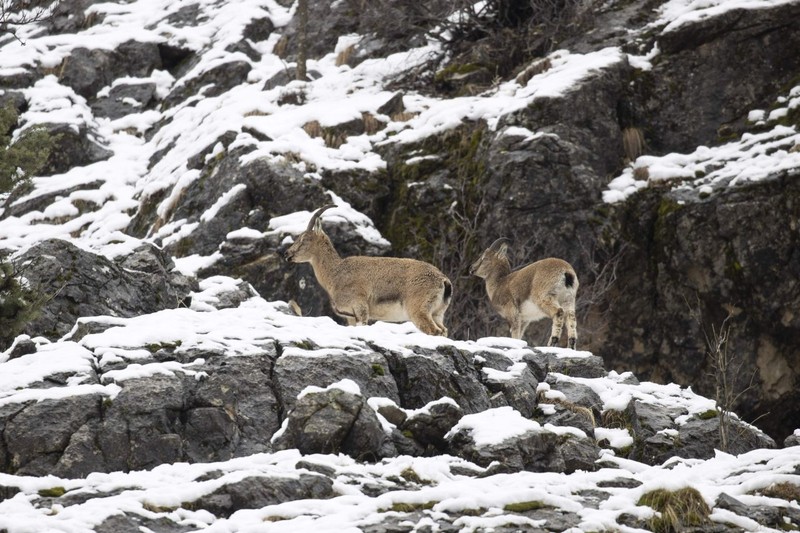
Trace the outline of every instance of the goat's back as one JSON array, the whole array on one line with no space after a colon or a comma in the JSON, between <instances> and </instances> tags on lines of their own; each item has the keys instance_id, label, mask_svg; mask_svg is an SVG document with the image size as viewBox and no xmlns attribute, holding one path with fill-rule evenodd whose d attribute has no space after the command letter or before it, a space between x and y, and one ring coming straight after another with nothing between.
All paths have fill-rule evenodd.
<instances>
[{"instance_id":1,"label":"goat's back","mask_svg":"<svg viewBox=\"0 0 800 533\"><path fill-rule=\"evenodd\" d=\"M441 286L448 278L434 266L422 261L406 258L358 256L352 256L342 260L333 276L343 283L353 280L367 280L377 291L382 292L417 286L428 289Z\"/></svg>"},{"instance_id":2,"label":"goat's back","mask_svg":"<svg viewBox=\"0 0 800 533\"><path fill-rule=\"evenodd\" d=\"M517 278L512 284L527 292L530 297L534 299L540 295L553 294L566 301L574 300L579 284L578 278L573 268L567 261L557 258L546 258L527 265L511 273L508 278Z\"/></svg>"}]
</instances>

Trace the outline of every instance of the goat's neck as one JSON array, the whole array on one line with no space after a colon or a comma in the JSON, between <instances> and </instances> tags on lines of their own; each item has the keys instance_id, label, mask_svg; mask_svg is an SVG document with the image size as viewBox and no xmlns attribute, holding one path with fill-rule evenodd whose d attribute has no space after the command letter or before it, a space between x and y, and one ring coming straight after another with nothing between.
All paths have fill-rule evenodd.
<instances>
[{"instance_id":1,"label":"goat's neck","mask_svg":"<svg viewBox=\"0 0 800 533\"><path fill-rule=\"evenodd\" d=\"M494 301L496 297L499 297L504 291L508 290L508 276L510 273L510 267L508 268L498 268L488 276L485 279L487 294L490 300Z\"/></svg>"},{"instance_id":2,"label":"goat's neck","mask_svg":"<svg viewBox=\"0 0 800 533\"><path fill-rule=\"evenodd\" d=\"M337 269L342 260L330 241L326 238L320 245L310 263L314 272L315 276L321 285L327 290L332 286L333 282L332 280Z\"/></svg>"}]
</instances>

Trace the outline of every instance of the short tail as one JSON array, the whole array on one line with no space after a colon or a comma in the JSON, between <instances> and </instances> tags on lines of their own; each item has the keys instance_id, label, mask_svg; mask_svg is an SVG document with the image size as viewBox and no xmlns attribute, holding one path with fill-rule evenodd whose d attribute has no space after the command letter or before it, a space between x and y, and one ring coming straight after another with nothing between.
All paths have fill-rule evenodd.
<instances>
[{"instance_id":1,"label":"short tail","mask_svg":"<svg viewBox=\"0 0 800 533\"><path fill-rule=\"evenodd\" d=\"M575 276L570 272L565 272L564 277L565 282L565 286L569 288L573 287L575 280Z\"/></svg>"},{"instance_id":2,"label":"short tail","mask_svg":"<svg viewBox=\"0 0 800 533\"><path fill-rule=\"evenodd\" d=\"M452 284L449 280L445 279L444 282L444 288L443 301L445 304L449 304L452 297Z\"/></svg>"}]
</instances>

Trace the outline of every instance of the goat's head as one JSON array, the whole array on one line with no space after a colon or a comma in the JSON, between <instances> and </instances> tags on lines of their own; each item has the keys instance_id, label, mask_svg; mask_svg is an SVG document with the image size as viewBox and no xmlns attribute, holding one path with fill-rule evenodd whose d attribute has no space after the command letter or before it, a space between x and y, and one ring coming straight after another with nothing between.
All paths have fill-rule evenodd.
<instances>
[{"instance_id":1,"label":"goat's head","mask_svg":"<svg viewBox=\"0 0 800 533\"><path fill-rule=\"evenodd\" d=\"M469 271L471 275L477 276L481 278L486 278L494 272L510 269L510 263L507 255L507 251L510 240L506 238L499 238L487 249L483 253L478 260L472 264Z\"/></svg>"},{"instance_id":2,"label":"goat's head","mask_svg":"<svg viewBox=\"0 0 800 533\"><path fill-rule=\"evenodd\" d=\"M310 262L314 256L319 243L320 243L328 238L323 232L320 215L326 210L337 206L332 204L328 204L319 208L312 216L306 229L284 253L284 258L289 262L297 263Z\"/></svg>"}]
</instances>

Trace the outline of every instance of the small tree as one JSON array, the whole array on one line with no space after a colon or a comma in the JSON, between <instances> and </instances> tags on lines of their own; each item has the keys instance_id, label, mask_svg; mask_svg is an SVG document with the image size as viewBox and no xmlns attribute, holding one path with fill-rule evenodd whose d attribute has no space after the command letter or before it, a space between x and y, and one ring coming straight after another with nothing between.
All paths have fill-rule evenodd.
<instances>
[{"instance_id":1,"label":"small tree","mask_svg":"<svg viewBox=\"0 0 800 533\"><path fill-rule=\"evenodd\" d=\"M12 133L18 121L18 114L15 108L10 105L0 109L0 194L10 192L18 185L27 181L29 177L44 168L53 146L53 139L45 128L38 126L31 127L21 132L16 139L12 139Z\"/></svg>"},{"instance_id":2,"label":"small tree","mask_svg":"<svg viewBox=\"0 0 800 533\"><path fill-rule=\"evenodd\" d=\"M697 307L693 309L689 304L690 314L696 321L703 333L711 376L714 386L714 398L719 418L719 435L721 451L728 452L731 444L731 430L734 424L733 409L743 395L754 387L755 372L750 377L748 385L742 385L742 371L746 360L739 354L732 352L729 348L731 333L732 322L735 317L734 313L729 310L719 326L712 324L709 332L701 318L699 297Z\"/></svg>"},{"instance_id":3,"label":"small tree","mask_svg":"<svg viewBox=\"0 0 800 533\"><path fill-rule=\"evenodd\" d=\"M17 38L17 27L49 19L58 5L60 0L51 1L45 0L0 0L0 34L9 33Z\"/></svg>"},{"instance_id":4,"label":"small tree","mask_svg":"<svg viewBox=\"0 0 800 533\"><path fill-rule=\"evenodd\" d=\"M18 114L14 107L8 106L0 109L0 198L20 185L28 181L30 177L44 167L52 150L53 139L44 127L31 127L21 133L12 141L12 134L17 124ZM0 257L0 347L7 345L22 331L25 325L33 316L41 304L33 291L26 287L10 262L4 257Z\"/></svg>"},{"instance_id":5,"label":"small tree","mask_svg":"<svg viewBox=\"0 0 800 533\"><path fill-rule=\"evenodd\" d=\"M40 304L36 302L36 294L24 285L14 271L13 266L3 258L0 262L0 349L3 349L10 344L17 335L22 332L25 326L36 314Z\"/></svg>"},{"instance_id":6,"label":"small tree","mask_svg":"<svg viewBox=\"0 0 800 533\"><path fill-rule=\"evenodd\" d=\"M296 74L296 80L306 81L307 77L307 52L308 48L307 41L308 37L307 33L308 19L308 0L298 0L297 12L298 20L298 48Z\"/></svg>"}]
</instances>

